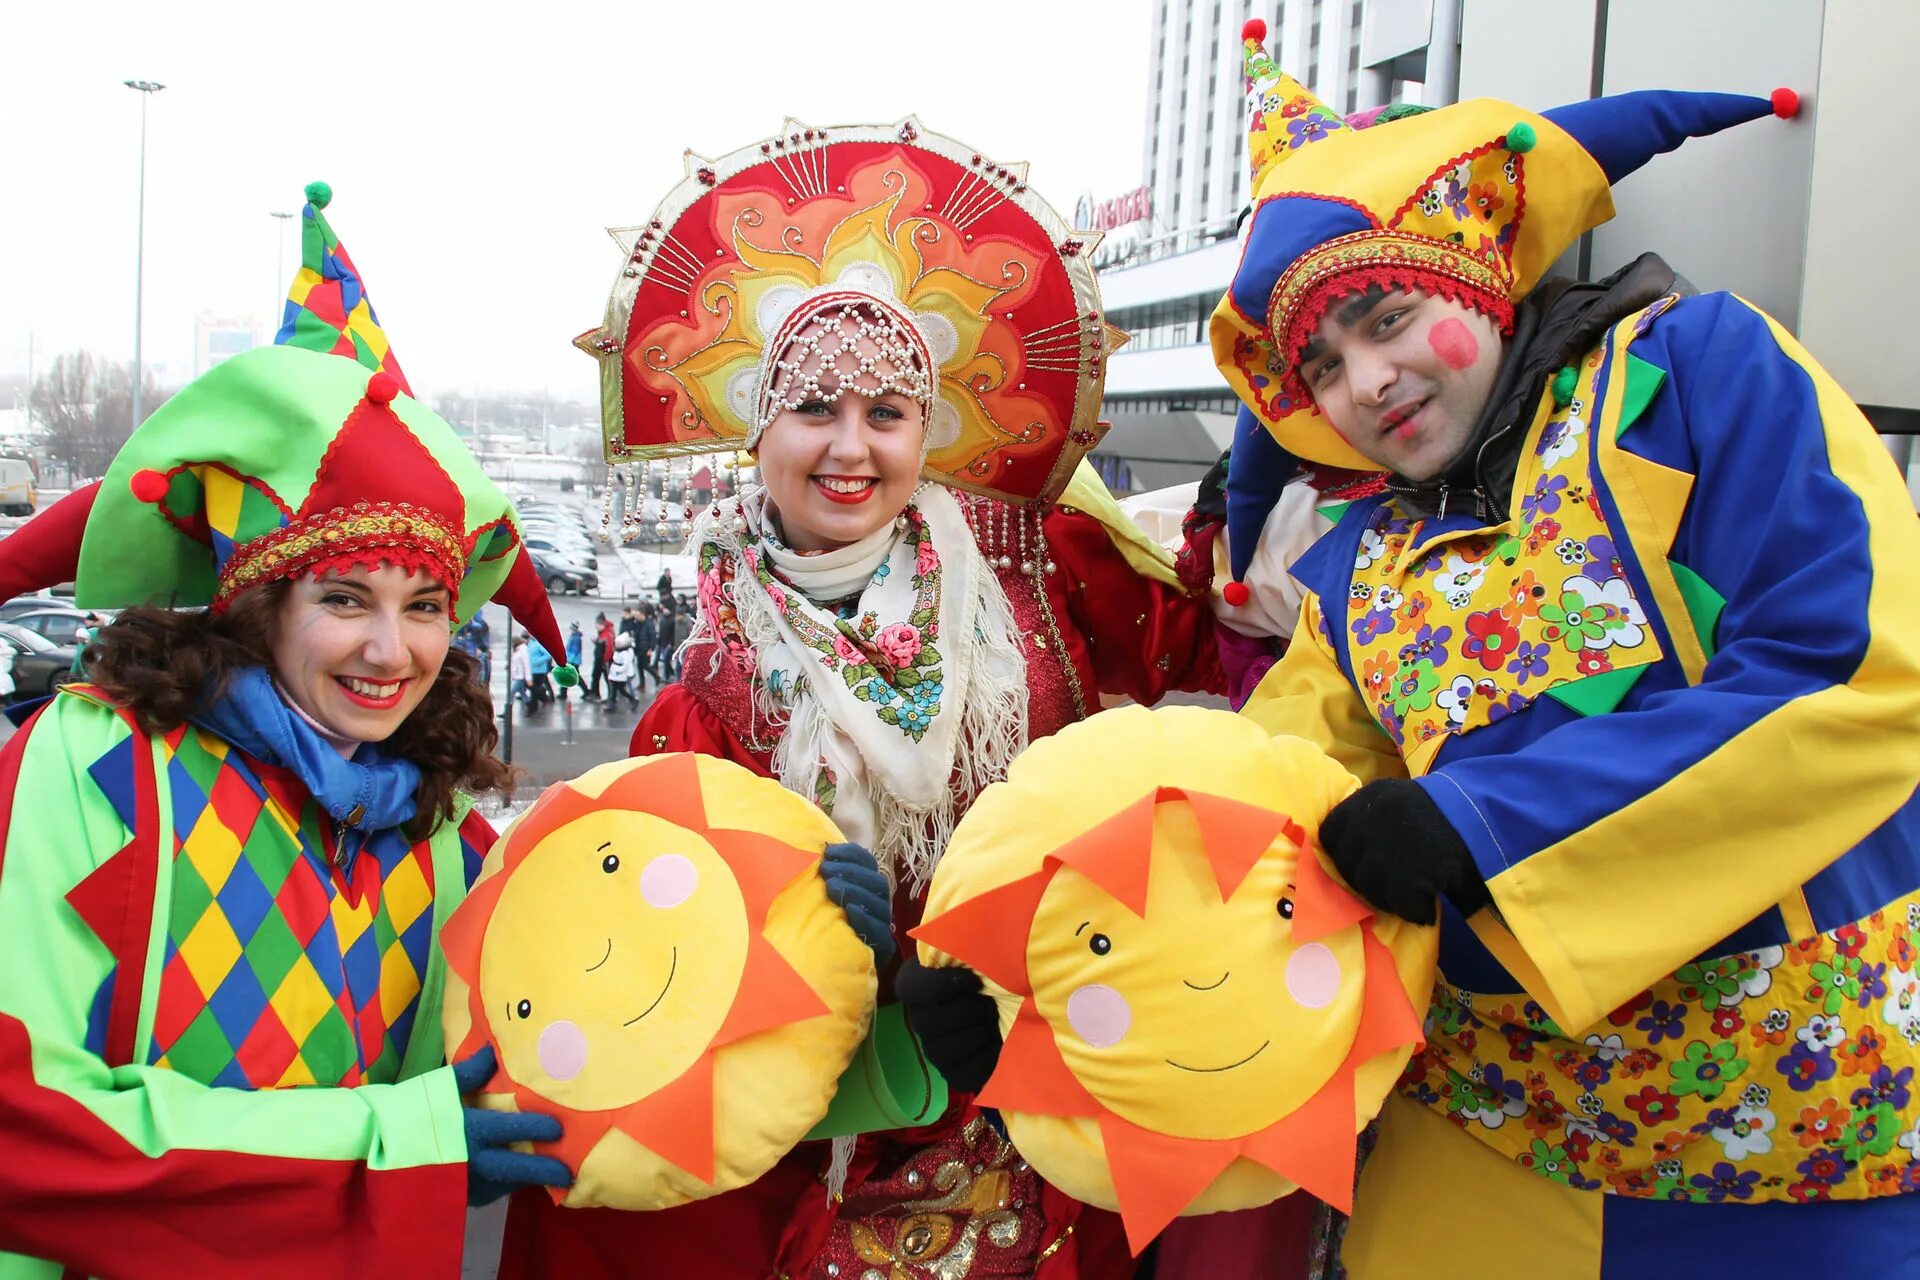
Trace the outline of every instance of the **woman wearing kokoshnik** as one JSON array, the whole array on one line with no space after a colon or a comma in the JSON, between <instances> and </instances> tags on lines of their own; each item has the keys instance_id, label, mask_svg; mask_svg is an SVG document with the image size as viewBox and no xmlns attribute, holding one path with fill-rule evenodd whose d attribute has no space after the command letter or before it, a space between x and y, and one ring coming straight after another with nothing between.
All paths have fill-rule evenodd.
<instances>
[{"instance_id":1,"label":"woman wearing kokoshnik","mask_svg":"<svg viewBox=\"0 0 1920 1280\"><path fill-rule=\"evenodd\" d=\"M88 647L90 682L63 688L0 751L0 1067L0 1276L457 1276L466 1206L523 1184L565 1182L563 1165L507 1149L512 1140L559 1136L550 1116L497 1116L461 1107L491 1061L443 1066L439 932L495 837L469 796L510 786L475 660L449 648L452 629L493 597L558 652L559 631L518 537L516 514L445 422L410 398L347 257L319 212L329 194L316 183L305 211L306 253L279 345L234 356L182 390L133 434L102 480L60 501L8 541L0 598L72 578L82 604L126 610Z\"/></svg>"},{"instance_id":2,"label":"woman wearing kokoshnik","mask_svg":"<svg viewBox=\"0 0 1920 1280\"><path fill-rule=\"evenodd\" d=\"M1125 517L1080 458L1098 442L1103 364L1120 337L1104 323L1089 259L1098 234L1073 231L1026 186L1024 166L1003 166L910 120L888 127L803 128L710 162L689 156L687 177L646 226L614 233L628 254L602 326L578 341L600 360L610 463L706 452L753 452L760 478L692 520L699 605L680 683L664 688L634 731L634 755L691 750L735 760L817 801L850 838L873 849L894 883L899 936L918 921L927 882L956 820L1028 743L1098 710L1102 693L1151 703L1170 690L1218 686L1208 604ZM1126 1276L1132 1267L1117 1220L1048 1188L966 1100L981 1081L954 1073L955 1106L927 1127L863 1135L844 1168L831 1168L826 1143L803 1144L753 1186L663 1213L556 1209L543 1194L517 1195L508 1224L503 1276L625 1276L641 1257L652 1274L715 1277L951 1276ZM993 1012L977 987L933 994L934 1018Z\"/></svg>"}]
</instances>

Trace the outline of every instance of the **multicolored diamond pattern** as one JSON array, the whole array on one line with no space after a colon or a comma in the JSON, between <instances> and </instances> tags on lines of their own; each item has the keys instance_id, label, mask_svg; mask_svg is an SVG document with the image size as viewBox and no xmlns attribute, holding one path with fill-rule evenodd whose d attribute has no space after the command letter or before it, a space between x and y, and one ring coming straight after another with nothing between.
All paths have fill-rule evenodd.
<instances>
[{"instance_id":1,"label":"multicolored diamond pattern","mask_svg":"<svg viewBox=\"0 0 1920 1280\"><path fill-rule=\"evenodd\" d=\"M250 1088L381 1083L396 1079L411 1029L432 941L433 872L427 843L411 846L396 831L377 836L355 855L346 874L331 868L320 809L290 776L249 761L213 735L186 726L164 737L175 830L172 897L150 1061L215 1086Z\"/></svg>"}]
</instances>

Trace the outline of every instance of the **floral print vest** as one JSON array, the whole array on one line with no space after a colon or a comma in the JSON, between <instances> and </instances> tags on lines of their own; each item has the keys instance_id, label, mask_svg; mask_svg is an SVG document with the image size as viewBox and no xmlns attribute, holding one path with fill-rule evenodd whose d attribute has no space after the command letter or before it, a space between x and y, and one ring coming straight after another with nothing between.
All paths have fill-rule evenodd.
<instances>
[{"instance_id":1,"label":"floral print vest","mask_svg":"<svg viewBox=\"0 0 1920 1280\"><path fill-rule=\"evenodd\" d=\"M1602 343L1583 360L1568 404L1544 397L1524 447L1515 483L1513 513L1504 524L1430 533L1431 521L1408 518L1390 497L1379 504L1359 534L1344 621L1324 602L1323 628L1344 627L1344 636L1328 636L1378 723L1397 744L1413 776L1425 773L1449 735L1465 733L1515 712L1545 693L1560 696L1574 683L1651 664L1662 652L1628 578L1591 476L1594 430L1610 430L1621 409L1618 395L1603 405L1602 371L1609 351Z\"/></svg>"}]
</instances>

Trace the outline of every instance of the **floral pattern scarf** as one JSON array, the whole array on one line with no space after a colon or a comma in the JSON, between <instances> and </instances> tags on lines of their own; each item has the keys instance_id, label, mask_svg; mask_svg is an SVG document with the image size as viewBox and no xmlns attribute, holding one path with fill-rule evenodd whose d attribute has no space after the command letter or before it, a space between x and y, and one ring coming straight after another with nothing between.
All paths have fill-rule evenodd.
<instances>
[{"instance_id":1,"label":"floral pattern scarf","mask_svg":"<svg viewBox=\"0 0 1920 1280\"><path fill-rule=\"evenodd\" d=\"M711 508L695 523L700 616L689 645L714 644L714 662L735 661L748 675L757 719L782 729L772 767L783 784L820 804L849 837L871 847L897 879L905 874L922 890L960 814L978 791L999 778L1027 741L1026 671L1005 594L977 546L957 501L946 489L927 483L874 545L848 549L875 566L850 606L837 610L846 568L838 563L814 570L780 543L763 489ZM835 584L831 592L808 589L810 577Z\"/></svg>"}]
</instances>

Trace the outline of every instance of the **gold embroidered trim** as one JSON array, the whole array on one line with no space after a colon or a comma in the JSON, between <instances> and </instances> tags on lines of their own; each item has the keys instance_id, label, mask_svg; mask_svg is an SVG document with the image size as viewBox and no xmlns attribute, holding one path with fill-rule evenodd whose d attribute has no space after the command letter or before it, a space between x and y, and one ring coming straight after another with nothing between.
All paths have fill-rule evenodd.
<instances>
[{"instance_id":1,"label":"gold embroidered trim","mask_svg":"<svg viewBox=\"0 0 1920 1280\"><path fill-rule=\"evenodd\" d=\"M454 578L446 584L455 589L466 559L461 538L432 511L405 503L360 503L316 513L239 545L220 573L213 605L221 609L239 592L268 581L294 576L317 561L346 553L383 547L402 547L412 550L417 558L435 561Z\"/></svg>"}]
</instances>

